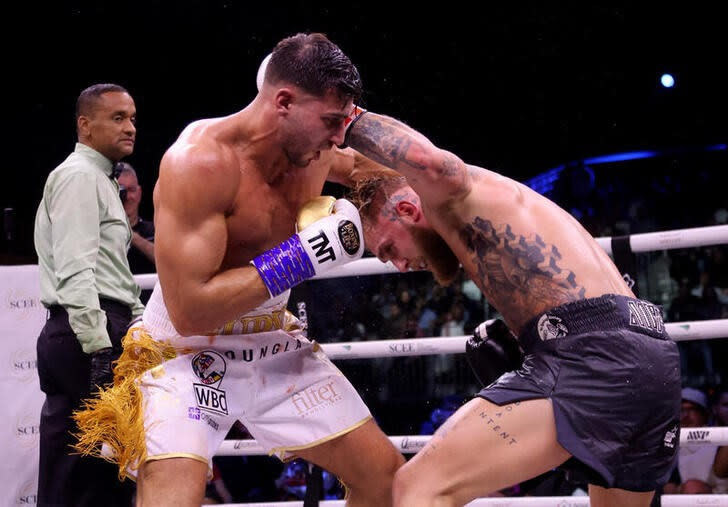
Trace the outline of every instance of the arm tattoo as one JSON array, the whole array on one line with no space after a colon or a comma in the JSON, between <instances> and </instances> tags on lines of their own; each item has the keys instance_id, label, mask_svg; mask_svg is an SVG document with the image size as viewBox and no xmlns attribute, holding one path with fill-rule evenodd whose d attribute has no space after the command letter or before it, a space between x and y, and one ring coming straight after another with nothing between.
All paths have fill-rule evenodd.
<instances>
[{"instance_id":1,"label":"arm tattoo","mask_svg":"<svg viewBox=\"0 0 728 507\"><path fill-rule=\"evenodd\" d=\"M421 206L418 196L409 190L407 193L398 193L391 196L389 200L381 209L379 214L382 219L391 222L399 220L399 215L396 210L397 204L402 201L405 200L418 206Z\"/></svg>"},{"instance_id":2,"label":"arm tattoo","mask_svg":"<svg viewBox=\"0 0 728 507\"><path fill-rule=\"evenodd\" d=\"M389 119L371 114L364 114L349 133L348 145L365 156L381 164L396 170L403 168L412 168L425 171L426 166L408 156L411 148L419 143L412 134L404 129L398 127L396 120Z\"/></svg>"},{"instance_id":3,"label":"arm tattoo","mask_svg":"<svg viewBox=\"0 0 728 507\"><path fill-rule=\"evenodd\" d=\"M448 178L448 185L455 185L459 188L467 185L469 174L466 164L451 153L438 149L424 136L397 120L372 113L367 113L359 118L348 134L347 143L351 147L370 159L399 172L408 178L410 184L417 183L419 173L429 170L430 176Z\"/></svg>"},{"instance_id":4,"label":"arm tattoo","mask_svg":"<svg viewBox=\"0 0 728 507\"><path fill-rule=\"evenodd\" d=\"M456 174L463 173L464 176L467 170L463 165L463 163L455 157L447 153L441 165L440 172L443 176L448 177L458 175Z\"/></svg>"},{"instance_id":5,"label":"arm tattoo","mask_svg":"<svg viewBox=\"0 0 728 507\"><path fill-rule=\"evenodd\" d=\"M473 253L472 261L477 268L477 275L488 298L492 300L501 312L521 312L526 308L538 308L549 302L564 302L585 299L585 288L577 284L575 272L559 266L562 256L556 246L545 243L539 235L534 233L528 237L515 233L508 223L497 228L489 221L476 216L473 221L461 230L460 236L469 251Z\"/></svg>"}]
</instances>

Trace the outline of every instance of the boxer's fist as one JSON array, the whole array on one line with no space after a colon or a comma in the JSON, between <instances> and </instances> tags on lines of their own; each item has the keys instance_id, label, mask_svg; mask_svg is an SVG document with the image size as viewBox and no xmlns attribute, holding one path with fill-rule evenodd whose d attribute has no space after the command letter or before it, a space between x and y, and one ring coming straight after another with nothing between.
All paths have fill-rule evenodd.
<instances>
[{"instance_id":1,"label":"boxer's fist","mask_svg":"<svg viewBox=\"0 0 728 507\"><path fill-rule=\"evenodd\" d=\"M364 250L362 225L358 211L352 203L345 199L334 200L329 196L324 196L313 201L323 203L319 212L324 216L310 223L311 215L308 203L299 213L299 218L297 222L299 229L298 235L317 275L324 273L332 268L360 258Z\"/></svg>"},{"instance_id":2,"label":"boxer's fist","mask_svg":"<svg viewBox=\"0 0 728 507\"><path fill-rule=\"evenodd\" d=\"M335 200L331 197L320 197L305 205L299 214L297 225L298 233L282 243L258 256L251 261L258 271L271 296L275 296L311 277L325 273L331 269L361 257L364 250L362 226L358 211L352 203L344 199Z\"/></svg>"},{"instance_id":3,"label":"boxer's fist","mask_svg":"<svg viewBox=\"0 0 728 507\"><path fill-rule=\"evenodd\" d=\"M502 320L494 319L481 323L475 330L473 336L466 342L466 355L468 362L476 376L483 386L488 386L505 372L516 370L521 366L523 359L523 354L516 339Z\"/></svg>"}]
</instances>

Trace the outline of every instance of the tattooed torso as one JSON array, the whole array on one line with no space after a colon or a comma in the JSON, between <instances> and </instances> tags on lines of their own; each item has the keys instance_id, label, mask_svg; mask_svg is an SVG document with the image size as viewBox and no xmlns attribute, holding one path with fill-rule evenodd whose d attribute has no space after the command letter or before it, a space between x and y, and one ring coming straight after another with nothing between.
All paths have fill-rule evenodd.
<instances>
[{"instance_id":1,"label":"tattooed torso","mask_svg":"<svg viewBox=\"0 0 728 507\"><path fill-rule=\"evenodd\" d=\"M631 294L616 268L587 232L571 216L543 197L513 181L482 169L470 167L473 177L473 189L468 197L460 204L445 210L430 211L428 217L456 254L471 278L480 288L489 302L501 313L511 329L517 333L535 316L551 308L568 302L609 293Z\"/></svg>"},{"instance_id":2,"label":"tattooed torso","mask_svg":"<svg viewBox=\"0 0 728 507\"><path fill-rule=\"evenodd\" d=\"M350 134L349 144L366 156L401 173L421 199L424 213L432 227L446 242L474 282L480 287L488 301L498 309L511 329L518 334L533 317L553 307L576 300L612 293L633 296L614 264L586 230L569 214L549 200L525 186L499 174L467 164L449 152L435 148L429 140L396 120L375 114L368 114L362 117Z\"/></svg>"},{"instance_id":3,"label":"tattooed torso","mask_svg":"<svg viewBox=\"0 0 728 507\"><path fill-rule=\"evenodd\" d=\"M514 232L509 224L495 226L491 221L478 217L461 229L461 240L471 254L471 261L476 271L474 279L479 280L486 296L500 311L508 314L525 309L542 307L545 302L566 302L585 298L585 288L578 283L575 273L563 266L562 257L557 247L546 243L537 233L532 233L528 236Z\"/></svg>"}]
</instances>

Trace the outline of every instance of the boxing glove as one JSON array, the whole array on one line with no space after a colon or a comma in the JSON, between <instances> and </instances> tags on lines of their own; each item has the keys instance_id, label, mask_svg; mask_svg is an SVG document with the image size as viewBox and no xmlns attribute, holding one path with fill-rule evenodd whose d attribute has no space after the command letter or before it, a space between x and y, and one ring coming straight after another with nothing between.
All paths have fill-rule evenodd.
<instances>
[{"instance_id":1,"label":"boxing glove","mask_svg":"<svg viewBox=\"0 0 728 507\"><path fill-rule=\"evenodd\" d=\"M299 213L297 224L297 233L282 243L254 258L251 262L256 268L271 296L274 297L307 279L324 273L333 268L360 258L364 250L362 226L358 211L352 203L344 199L337 200L329 196L321 196L306 204Z\"/></svg>"},{"instance_id":2,"label":"boxing glove","mask_svg":"<svg viewBox=\"0 0 728 507\"><path fill-rule=\"evenodd\" d=\"M471 368L482 385L488 386L505 372L516 370L521 366L524 356L516 339L502 320L498 319L493 319L481 323L475 330L473 335L466 343L466 357Z\"/></svg>"}]
</instances>

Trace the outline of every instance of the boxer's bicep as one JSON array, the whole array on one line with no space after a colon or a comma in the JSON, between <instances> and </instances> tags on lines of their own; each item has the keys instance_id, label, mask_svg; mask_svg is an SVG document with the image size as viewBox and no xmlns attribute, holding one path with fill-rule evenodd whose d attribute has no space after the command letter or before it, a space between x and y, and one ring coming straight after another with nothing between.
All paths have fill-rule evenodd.
<instances>
[{"instance_id":1,"label":"boxer's bicep","mask_svg":"<svg viewBox=\"0 0 728 507\"><path fill-rule=\"evenodd\" d=\"M193 162L189 163L184 160L166 168L164 160L160 172L160 176L155 193L155 253L157 270L167 306L172 318L185 312L199 304L198 298L203 292L205 287L219 271L225 255L228 236L225 211L231 206L235 194L229 189L236 188L224 170L209 169Z\"/></svg>"},{"instance_id":2,"label":"boxer's bicep","mask_svg":"<svg viewBox=\"0 0 728 507\"><path fill-rule=\"evenodd\" d=\"M190 214L175 213L172 209L161 207L155 219L157 230L155 237L157 265L159 276L165 290L169 287L182 292L192 290L208 281L219 271L225 252L227 236L227 229L224 214L215 212L202 214L198 211L198 216L192 221L188 220Z\"/></svg>"}]
</instances>

